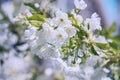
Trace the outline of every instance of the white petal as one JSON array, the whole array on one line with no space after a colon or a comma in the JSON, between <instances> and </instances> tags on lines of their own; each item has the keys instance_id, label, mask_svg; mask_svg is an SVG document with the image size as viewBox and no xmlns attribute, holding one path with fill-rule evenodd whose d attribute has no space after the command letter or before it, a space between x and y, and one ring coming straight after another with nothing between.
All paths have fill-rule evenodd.
<instances>
[{"instance_id":1,"label":"white petal","mask_svg":"<svg viewBox=\"0 0 120 80\"><path fill-rule=\"evenodd\" d=\"M94 41L94 42L101 43L107 43L107 41L104 36L98 36Z\"/></svg>"}]
</instances>

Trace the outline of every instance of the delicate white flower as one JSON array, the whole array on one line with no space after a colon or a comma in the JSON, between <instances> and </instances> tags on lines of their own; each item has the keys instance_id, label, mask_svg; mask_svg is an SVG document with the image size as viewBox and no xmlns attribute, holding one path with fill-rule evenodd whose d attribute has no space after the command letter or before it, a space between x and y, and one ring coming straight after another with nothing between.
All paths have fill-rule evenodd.
<instances>
[{"instance_id":1,"label":"delicate white flower","mask_svg":"<svg viewBox=\"0 0 120 80\"><path fill-rule=\"evenodd\" d=\"M36 37L37 28L33 26L30 25L28 28L30 29L26 30L25 31L25 37L30 40L34 40Z\"/></svg>"},{"instance_id":2,"label":"delicate white flower","mask_svg":"<svg viewBox=\"0 0 120 80\"><path fill-rule=\"evenodd\" d=\"M59 10L58 9L55 13L55 17L65 20L68 19L68 15L65 13Z\"/></svg>"},{"instance_id":3,"label":"delicate white flower","mask_svg":"<svg viewBox=\"0 0 120 80\"><path fill-rule=\"evenodd\" d=\"M75 7L78 9L82 10L86 8L87 6L87 4L83 1L85 0L74 0Z\"/></svg>"},{"instance_id":4,"label":"delicate white flower","mask_svg":"<svg viewBox=\"0 0 120 80\"><path fill-rule=\"evenodd\" d=\"M102 35L99 36L93 41L99 43L105 43L103 44L108 43L104 36L100 36Z\"/></svg>"},{"instance_id":5,"label":"delicate white flower","mask_svg":"<svg viewBox=\"0 0 120 80\"><path fill-rule=\"evenodd\" d=\"M92 14L91 18L87 18L85 21L86 27L85 31L86 30L91 32L97 30L102 30L102 28L100 24L101 19L100 19L96 13ZM88 28L89 25L89 30Z\"/></svg>"},{"instance_id":6,"label":"delicate white flower","mask_svg":"<svg viewBox=\"0 0 120 80\"><path fill-rule=\"evenodd\" d=\"M98 63L102 62L102 58L98 56L92 55L88 58L87 58L86 62L86 66L91 66L92 67L96 65Z\"/></svg>"},{"instance_id":7,"label":"delicate white flower","mask_svg":"<svg viewBox=\"0 0 120 80\"><path fill-rule=\"evenodd\" d=\"M66 62L64 61L60 58L53 58L51 59L53 63L53 64L55 67L56 68L59 70L64 72L66 70L67 66Z\"/></svg>"},{"instance_id":8,"label":"delicate white flower","mask_svg":"<svg viewBox=\"0 0 120 80\"><path fill-rule=\"evenodd\" d=\"M27 17L31 17L32 15L32 13L27 9L26 8L25 13L27 16Z\"/></svg>"},{"instance_id":9,"label":"delicate white flower","mask_svg":"<svg viewBox=\"0 0 120 80\"><path fill-rule=\"evenodd\" d=\"M82 25L81 24L83 21L83 19L81 15L77 15L75 16L74 14L74 18L76 19L78 25Z\"/></svg>"},{"instance_id":10,"label":"delicate white flower","mask_svg":"<svg viewBox=\"0 0 120 80\"><path fill-rule=\"evenodd\" d=\"M53 40L55 37L54 30L53 29L49 24L45 23L42 25L43 31L44 32L40 35L43 35L43 37L46 41L46 42L50 43L54 41ZM42 38L42 37L41 36L41 38Z\"/></svg>"},{"instance_id":11,"label":"delicate white flower","mask_svg":"<svg viewBox=\"0 0 120 80\"><path fill-rule=\"evenodd\" d=\"M34 40L30 41L32 40L28 40L28 45L29 43L30 48L35 48L40 45L37 44L37 40L36 39Z\"/></svg>"},{"instance_id":12,"label":"delicate white flower","mask_svg":"<svg viewBox=\"0 0 120 80\"><path fill-rule=\"evenodd\" d=\"M81 76L80 72L81 72L79 65L74 66L72 67L67 65L65 61L64 62L61 58L57 58L55 59L54 57L53 61L55 66L58 70L63 72L63 74L73 77L77 77L77 78L81 77L80 74ZM54 63L54 61L55 61L55 62Z\"/></svg>"},{"instance_id":13,"label":"delicate white flower","mask_svg":"<svg viewBox=\"0 0 120 80\"><path fill-rule=\"evenodd\" d=\"M35 3L34 5L37 9L38 8L40 7L39 3Z\"/></svg>"},{"instance_id":14,"label":"delicate white flower","mask_svg":"<svg viewBox=\"0 0 120 80\"><path fill-rule=\"evenodd\" d=\"M71 25L66 25L65 30L69 37L72 37L76 35L76 31L77 32L75 27Z\"/></svg>"},{"instance_id":15,"label":"delicate white flower","mask_svg":"<svg viewBox=\"0 0 120 80\"><path fill-rule=\"evenodd\" d=\"M41 58L47 59L60 57L61 55L58 49L54 48L53 46L49 44L39 45L36 44L36 45L31 48L31 51L32 53L37 55Z\"/></svg>"},{"instance_id":16,"label":"delicate white flower","mask_svg":"<svg viewBox=\"0 0 120 80\"><path fill-rule=\"evenodd\" d=\"M71 12L76 20L78 25L80 26L83 21L83 17L80 15L76 14L74 10L71 11L73 12Z\"/></svg>"},{"instance_id":17,"label":"delicate white flower","mask_svg":"<svg viewBox=\"0 0 120 80\"><path fill-rule=\"evenodd\" d=\"M89 32L89 37L84 40L88 43L91 42L99 43L106 44L108 43L104 36L99 35L97 38L95 35L94 36L92 32Z\"/></svg>"},{"instance_id":18,"label":"delicate white flower","mask_svg":"<svg viewBox=\"0 0 120 80\"><path fill-rule=\"evenodd\" d=\"M68 15L65 13L59 10L58 9L55 13L55 17L51 19L51 22L50 20L49 24L54 27L67 25L70 24L71 24L71 22L68 18Z\"/></svg>"},{"instance_id":19,"label":"delicate white flower","mask_svg":"<svg viewBox=\"0 0 120 80\"><path fill-rule=\"evenodd\" d=\"M47 48L43 51L42 50L41 55L45 58L56 58L61 56L61 55L58 49L54 49L54 48L49 47Z\"/></svg>"},{"instance_id":20,"label":"delicate white flower","mask_svg":"<svg viewBox=\"0 0 120 80\"><path fill-rule=\"evenodd\" d=\"M55 29L54 34L55 34L55 38L53 42L53 44L57 47L58 47L62 46L64 42L68 39L68 35L62 27L57 27L59 28Z\"/></svg>"}]
</instances>

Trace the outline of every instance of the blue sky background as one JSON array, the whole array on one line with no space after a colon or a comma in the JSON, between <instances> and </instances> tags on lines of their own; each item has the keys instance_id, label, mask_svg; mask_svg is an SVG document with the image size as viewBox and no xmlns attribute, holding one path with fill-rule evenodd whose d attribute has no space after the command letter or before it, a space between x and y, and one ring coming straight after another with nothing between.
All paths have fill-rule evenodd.
<instances>
[{"instance_id":1,"label":"blue sky background","mask_svg":"<svg viewBox=\"0 0 120 80\"><path fill-rule=\"evenodd\" d=\"M117 1L119 0L100 0L101 2L103 13L105 16L107 20L109 26L111 23L118 21L117 20L118 14L117 10L118 12Z\"/></svg>"}]
</instances>

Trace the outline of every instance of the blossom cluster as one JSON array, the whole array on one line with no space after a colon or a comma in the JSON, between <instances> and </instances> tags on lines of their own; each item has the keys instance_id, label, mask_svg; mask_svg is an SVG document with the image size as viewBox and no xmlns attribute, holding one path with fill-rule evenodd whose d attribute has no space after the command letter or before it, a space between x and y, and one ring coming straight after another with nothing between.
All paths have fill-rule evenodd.
<instances>
[{"instance_id":1,"label":"blossom cluster","mask_svg":"<svg viewBox=\"0 0 120 80\"><path fill-rule=\"evenodd\" d=\"M63 73L64 78L59 77L60 79L58 80L108 80L112 80L113 76L110 75L113 74L117 75L117 71L112 67L117 67L113 65L109 65L115 62L119 62L118 58L120 53L118 45L116 44L118 41L115 42L116 37L111 37L107 36L103 33L107 32L107 30L103 30L101 26L101 20L97 13L93 13L90 18L88 18L84 19L80 14L81 11L85 9L88 5L83 1L85 0L74 0L75 8L70 12L64 12L54 7L50 7L51 13L49 10L44 11L39 3L31 4L33 3L26 3L24 4L30 7L32 6L33 10L27 10L23 13L21 13L14 19L17 21L21 21L22 23L27 25L27 27L25 31L25 35L24 35L30 48L30 53L34 54L38 56L42 59L49 60L51 63L52 68L51 68L46 71L46 75L53 76L53 72L57 72L61 73L61 77ZM118 80L120 76L116 76L115 79ZM113 28L113 27L114 26L110 27Z\"/></svg>"}]
</instances>

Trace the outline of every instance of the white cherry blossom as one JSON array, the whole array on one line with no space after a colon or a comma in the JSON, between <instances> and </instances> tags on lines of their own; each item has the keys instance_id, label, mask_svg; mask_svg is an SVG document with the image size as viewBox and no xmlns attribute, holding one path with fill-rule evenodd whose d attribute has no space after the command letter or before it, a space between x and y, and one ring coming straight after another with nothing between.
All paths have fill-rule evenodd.
<instances>
[{"instance_id":1,"label":"white cherry blossom","mask_svg":"<svg viewBox=\"0 0 120 80\"><path fill-rule=\"evenodd\" d=\"M89 30L87 30L91 32L97 30L102 30L101 23L100 25L101 21L100 23L101 20L95 12L94 14L92 14L91 18L88 18L85 20L86 28L89 26Z\"/></svg>"},{"instance_id":2,"label":"white cherry blossom","mask_svg":"<svg viewBox=\"0 0 120 80\"><path fill-rule=\"evenodd\" d=\"M75 7L78 9L82 10L86 8L87 6L87 4L83 1L85 0L74 0Z\"/></svg>"}]
</instances>

